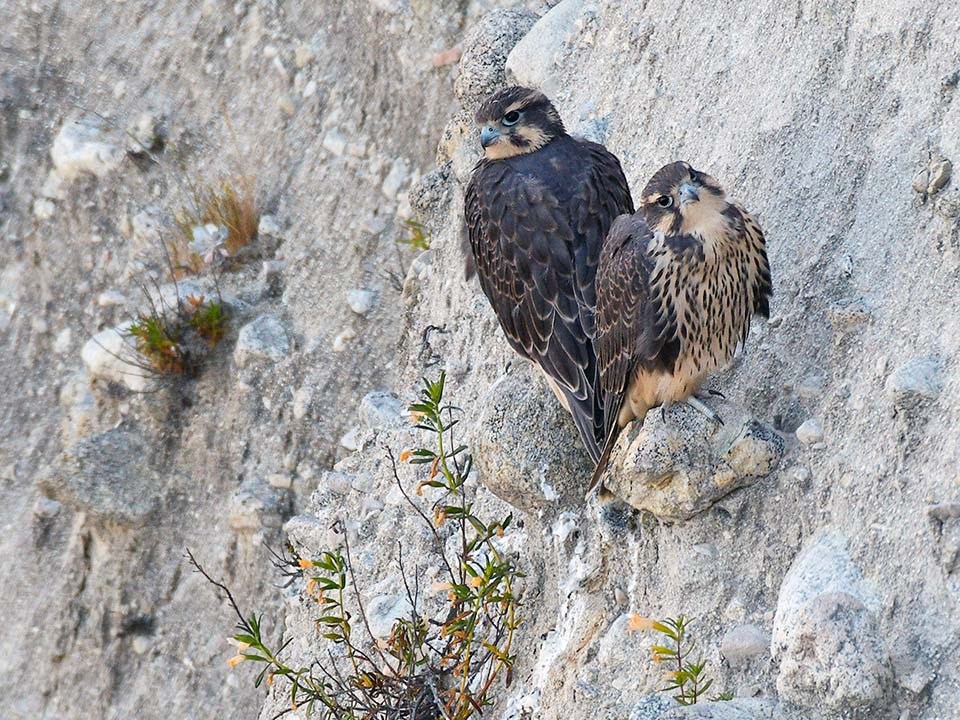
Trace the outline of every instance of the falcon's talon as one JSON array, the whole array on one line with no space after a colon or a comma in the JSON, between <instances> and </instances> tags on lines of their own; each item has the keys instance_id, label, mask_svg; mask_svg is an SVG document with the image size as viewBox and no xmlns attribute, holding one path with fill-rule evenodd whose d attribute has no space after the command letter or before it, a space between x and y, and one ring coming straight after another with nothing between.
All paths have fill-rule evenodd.
<instances>
[{"instance_id":1,"label":"falcon's talon","mask_svg":"<svg viewBox=\"0 0 960 720\"><path fill-rule=\"evenodd\" d=\"M701 399L694 394L686 399L686 404L699 412L713 422L723 427L724 423L720 415L707 405Z\"/></svg>"},{"instance_id":2,"label":"falcon's talon","mask_svg":"<svg viewBox=\"0 0 960 720\"><path fill-rule=\"evenodd\" d=\"M721 391L713 389L706 389L706 393L712 396L719 397L722 399L726 399L726 397Z\"/></svg>"}]
</instances>

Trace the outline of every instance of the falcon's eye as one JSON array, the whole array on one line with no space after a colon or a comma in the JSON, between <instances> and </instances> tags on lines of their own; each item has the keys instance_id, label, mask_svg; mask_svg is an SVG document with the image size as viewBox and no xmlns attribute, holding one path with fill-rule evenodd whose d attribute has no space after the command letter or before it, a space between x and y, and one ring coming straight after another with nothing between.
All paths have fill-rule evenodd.
<instances>
[{"instance_id":1,"label":"falcon's eye","mask_svg":"<svg viewBox=\"0 0 960 720\"><path fill-rule=\"evenodd\" d=\"M673 197L669 195L661 195L656 201L657 205L663 208L670 208L673 204Z\"/></svg>"},{"instance_id":2,"label":"falcon's eye","mask_svg":"<svg viewBox=\"0 0 960 720\"><path fill-rule=\"evenodd\" d=\"M516 124L520 118L520 113L516 109L505 114L502 120L503 124L507 126L511 126Z\"/></svg>"}]
</instances>

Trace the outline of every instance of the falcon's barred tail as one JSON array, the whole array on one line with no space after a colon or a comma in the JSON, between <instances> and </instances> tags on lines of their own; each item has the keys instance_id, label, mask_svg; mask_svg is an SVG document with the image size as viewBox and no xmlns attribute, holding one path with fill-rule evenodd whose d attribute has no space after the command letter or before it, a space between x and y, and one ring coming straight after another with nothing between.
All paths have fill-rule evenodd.
<instances>
[{"instance_id":1,"label":"falcon's barred tail","mask_svg":"<svg viewBox=\"0 0 960 720\"><path fill-rule=\"evenodd\" d=\"M597 430L594 424L594 418L597 411L596 404L591 396L584 400L580 400L574 397L565 390L561 390L566 400L566 404L580 436L583 444L592 462L597 463L601 455L599 442L596 436Z\"/></svg>"},{"instance_id":2,"label":"falcon's barred tail","mask_svg":"<svg viewBox=\"0 0 960 720\"><path fill-rule=\"evenodd\" d=\"M587 496L597 487L603 474L609 463L610 457L623 428L619 424L616 419L616 413L612 414L612 422L608 423L608 429L605 441L589 485L587 492ZM637 419L642 426L644 418L638 416ZM616 401L612 398L608 398L605 402L612 403ZM616 407L619 407L620 403L616 403Z\"/></svg>"},{"instance_id":3,"label":"falcon's barred tail","mask_svg":"<svg viewBox=\"0 0 960 720\"><path fill-rule=\"evenodd\" d=\"M608 464L612 450L616 442L616 439L619 433L615 431L610 433L605 443L601 454L598 460L587 491L588 496L597 486Z\"/></svg>"}]
</instances>

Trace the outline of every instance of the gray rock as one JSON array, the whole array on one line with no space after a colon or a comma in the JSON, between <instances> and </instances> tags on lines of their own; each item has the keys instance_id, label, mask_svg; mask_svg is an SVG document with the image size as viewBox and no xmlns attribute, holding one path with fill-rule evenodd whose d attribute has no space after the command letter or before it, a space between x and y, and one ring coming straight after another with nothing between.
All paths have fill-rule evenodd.
<instances>
[{"instance_id":1,"label":"gray rock","mask_svg":"<svg viewBox=\"0 0 960 720\"><path fill-rule=\"evenodd\" d=\"M389 637L393 626L397 619L410 617L412 606L407 598L402 595L382 595L376 597L367 604L366 611L371 633L375 638L380 639Z\"/></svg>"},{"instance_id":2,"label":"gray rock","mask_svg":"<svg viewBox=\"0 0 960 720\"><path fill-rule=\"evenodd\" d=\"M664 694L657 694L644 697L631 710L628 720L658 720L665 712L676 707L676 703Z\"/></svg>"},{"instance_id":3,"label":"gray rock","mask_svg":"<svg viewBox=\"0 0 960 720\"><path fill-rule=\"evenodd\" d=\"M857 598L845 592L820 593L802 607L796 618L797 625L790 630L787 644L780 654L780 672L777 679L777 689L781 697L793 703L810 708L826 707L836 711L855 713L864 718L876 717L875 710L885 699L891 688L893 677L890 659L880 637L874 614Z\"/></svg>"},{"instance_id":4,"label":"gray rock","mask_svg":"<svg viewBox=\"0 0 960 720\"><path fill-rule=\"evenodd\" d=\"M943 387L942 374L943 364L941 359L937 357L923 357L911 359L893 371L887 379L885 386L886 392L889 398L897 409L906 409L917 405L926 400L937 399Z\"/></svg>"},{"instance_id":5,"label":"gray rock","mask_svg":"<svg viewBox=\"0 0 960 720\"><path fill-rule=\"evenodd\" d=\"M282 228L278 220L274 215L265 214L260 216L258 224L258 235L268 235L274 237L280 237L282 232Z\"/></svg>"},{"instance_id":6,"label":"gray rock","mask_svg":"<svg viewBox=\"0 0 960 720\"><path fill-rule=\"evenodd\" d=\"M347 294L347 303L351 310L356 314L364 317L368 315L375 305L376 293L372 291L363 289L350 289Z\"/></svg>"},{"instance_id":7,"label":"gray rock","mask_svg":"<svg viewBox=\"0 0 960 720\"><path fill-rule=\"evenodd\" d=\"M407 160L400 158L396 158L392 164L390 169L381 186L381 191L386 198L393 201L397 200L398 195L403 187L407 182L409 174L409 170Z\"/></svg>"},{"instance_id":8,"label":"gray rock","mask_svg":"<svg viewBox=\"0 0 960 720\"><path fill-rule=\"evenodd\" d=\"M472 113L483 98L504 85L506 81L504 67L509 53L517 43L536 22L538 16L525 10L498 9L487 14L469 31L463 42L463 51L459 65L459 73L454 85L454 91L465 109Z\"/></svg>"},{"instance_id":9,"label":"gray rock","mask_svg":"<svg viewBox=\"0 0 960 720\"><path fill-rule=\"evenodd\" d=\"M876 596L865 585L860 571L847 554L845 538L826 529L810 540L795 559L782 584L774 621L771 646L774 659L780 661L780 674L777 680L778 693L785 699L808 708L824 706L833 710L849 709L866 712L884 700L892 683L890 660L880 638L875 620Z\"/></svg>"},{"instance_id":10,"label":"gray rock","mask_svg":"<svg viewBox=\"0 0 960 720\"><path fill-rule=\"evenodd\" d=\"M700 702L693 706L675 708L660 716L659 720L778 720L776 706L771 702L762 700L737 698L731 701L705 702Z\"/></svg>"},{"instance_id":11,"label":"gray rock","mask_svg":"<svg viewBox=\"0 0 960 720\"><path fill-rule=\"evenodd\" d=\"M824 433L821 421L817 418L809 418L800 425L795 432L797 438L803 445L810 445L821 442L824 436Z\"/></svg>"},{"instance_id":12,"label":"gray rock","mask_svg":"<svg viewBox=\"0 0 960 720\"><path fill-rule=\"evenodd\" d=\"M116 169L123 162L124 152L113 131L101 120L94 116L84 116L64 123L54 140L51 149L51 157L56 170L65 180L71 180L84 173L102 177Z\"/></svg>"},{"instance_id":13,"label":"gray rock","mask_svg":"<svg viewBox=\"0 0 960 720\"><path fill-rule=\"evenodd\" d=\"M116 327L108 328L98 333L86 342L81 351L81 358L91 378L119 384L134 392L147 392L156 386L156 377L146 368L128 339L130 323L125 323Z\"/></svg>"},{"instance_id":14,"label":"gray rock","mask_svg":"<svg viewBox=\"0 0 960 720\"><path fill-rule=\"evenodd\" d=\"M531 366L525 364L498 380L481 400L479 420L470 442L480 481L497 496L514 506L530 512L557 503L581 503L586 492L590 475L590 462L580 443L571 420L550 390L536 377ZM530 453L531 442L536 442L537 453Z\"/></svg>"},{"instance_id":15,"label":"gray rock","mask_svg":"<svg viewBox=\"0 0 960 720\"><path fill-rule=\"evenodd\" d=\"M230 527L238 532L254 532L264 528L280 528L283 524L284 518L290 513L291 507L290 494L276 488L259 478L251 478L243 483L234 493L229 501L228 516Z\"/></svg>"},{"instance_id":16,"label":"gray rock","mask_svg":"<svg viewBox=\"0 0 960 720\"><path fill-rule=\"evenodd\" d=\"M325 149L334 155L339 156L343 156L346 150L349 139L341 132L338 129L334 128L327 132L323 140L322 144Z\"/></svg>"},{"instance_id":17,"label":"gray rock","mask_svg":"<svg viewBox=\"0 0 960 720\"><path fill-rule=\"evenodd\" d=\"M634 423L622 433L604 480L607 489L637 509L646 510L665 520L685 520L706 509L720 498L765 476L777 467L785 449L784 441L771 429L732 404L719 401L713 404L726 423L719 427L692 409L684 406L671 410L664 421L659 410L651 411L643 424Z\"/></svg>"},{"instance_id":18,"label":"gray rock","mask_svg":"<svg viewBox=\"0 0 960 720\"><path fill-rule=\"evenodd\" d=\"M361 401L358 413L361 425L372 430L403 427L408 424L406 408L395 393L384 391L375 391L364 396Z\"/></svg>"},{"instance_id":19,"label":"gray rock","mask_svg":"<svg viewBox=\"0 0 960 720\"><path fill-rule=\"evenodd\" d=\"M586 0L562 0L539 19L520 41L513 48L506 60L506 69L512 80L518 84L541 89L548 94L552 94L558 89L555 71L555 59L562 49L575 27Z\"/></svg>"},{"instance_id":20,"label":"gray rock","mask_svg":"<svg viewBox=\"0 0 960 720\"><path fill-rule=\"evenodd\" d=\"M262 315L241 328L234 352L234 359L238 367L245 367L259 361L267 361L276 362L290 353L290 342L286 329L279 319L271 315Z\"/></svg>"},{"instance_id":21,"label":"gray rock","mask_svg":"<svg viewBox=\"0 0 960 720\"><path fill-rule=\"evenodd\" d=\"M770 635L755 625L748 624L736 627L730 630L723 636L720 646L720 652L726 660L733 667L745 665L752 659L758 656L769 654L770 648Z\"/></svg>"},{"instance_id":22,"label":"gray rock","mask_svg":"<svg viewBox=\"0 0 960 720\"><path fill-rule=\"evenodd\" d=\"M156 509L170 480L159 475L153 465L148 446L140 436L122 429L113 429L106 432L74 443L60 456L54 466L41 476L40 485L49 495L75 510L87 512L106 521L136 525L146 522Z\"/></svg>"}]
</instances>

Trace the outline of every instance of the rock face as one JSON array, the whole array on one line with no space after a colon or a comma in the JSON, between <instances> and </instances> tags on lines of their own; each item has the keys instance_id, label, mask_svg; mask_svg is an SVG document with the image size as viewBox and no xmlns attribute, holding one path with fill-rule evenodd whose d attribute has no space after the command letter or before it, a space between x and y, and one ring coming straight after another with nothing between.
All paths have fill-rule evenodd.
<instances>
[{"instance_id":1,"label":"rock face","mask_svg":"<svg viewBox=\"0 0 960 720\"><path fill-rule=\"evenodd\" d=\"M802 550L784 579L775 616L772 643L774 658L781 662L776 689L785 700L812 709L825 707L835 711L846 711L862 717L873 717L892 686L891 663L879 631L877 619L870 606L876 607L878 601L865 586L860 572L847 553L845 539L832 533L825 533L815 538Z\"/></svg>"},{"instance_id":2,"label":"rock face","mask_svg":"<svg viewBox=\"0 0 960 720\"><path fill-rule=\"evenodd\" d=\"M117 429L79 441L67 449L57 464L41 481L42 487L76 510L87 512L107 521L129 524L144 523L158 507L166 489L164 478L155 469L149 455L149 449L143 439L129 432Z\"/></svg>"},{"instance_id":3,"label":"rock face","mask_svg":"<svg viewBox=\"0 0 960 720\"><path fill-rule=\"evenodd\" d=\"M244 613L260 612L270 639L293 638L286 659L299 667L329 656L302 580L282 589L264 544L314 557L349 540L360 593L382 634L403 607L397 551L433 609L444 595L430 592L441 564L433 534L408 505L404 490L430 518L439 496L414 491L431 469L389 460L429 442L405 412L422 380L445 372L459 439L475 456L467 486L479 516L515 518L501 541L525 574L512 684L497 683L489 717L507 720L643 720L698 717L815 720L954 718L960 702L955 628L960 627L960 525L957 452L960 265L960 192L952 169L960 155L956 8L937 2L690 3L553 0L345 0L338 2L146 3L0 2L0 152L0 366L0 612L4 619L0 683L4 719L184 718L205 715L272 718L291 709L281 681L255 689L251 662L227 668L234 618L215 592L182 561L186 547L233 590ZM484 94L516 79L547 89L570 131L601 140L619 157L635 195L661 164L681 157L709 172L759 219L767 237L775 289L769 323L758 318L736 362L709 382L728 399L709 401L727 423L720 429L684 407L627 428L604 482L633 505L583 497L591 469L571 423L544 382L508 348L478 284L463 277L462 194L480 151L472 116ZM182 241L210 250L226 225L222 218L176 223L192 195L183 178L216 186L239 173L255 181L260 233L241 256L178 281L229 304L229 328L197 373L160 388L140 384L90 337L118 350L124 324L145 307L143 290L170 300L170 247ZM633 611L646 618L687 615L716 692L734 692L736 700L681 708L661 690L665 670L625 620ZM423 228L414 250L407 219Z\"/></svg>"},{"instance_id":4,"label":"rock face","mask_svg":"<svg viewBox=\"0 0 960 720\"><path fill-rule=\"evenodd\" d=\"M641 428L635 423L627 429L618 445L624 449L613 463L607 488L635 508L648 511L663 520L685 520L706 509L720 498L769 474L777 467L785 451L785 443L772 429L744 414L732 405L724 403L716 408L725 421L721 428L689 407L679 408L662 417L658 410L649 413Z\"/></svg>"},{"instance_id":5,"label":"rock face","mask_svg":"<svg viewBox=\"0 0 960 720\"><path fill-rule=\"evenodd\" d=\"M550 392L544 393L544 383L525 362L517 370L495 382L481 401L478 427L471 444L475 455L480 481L494 494L514 506L532 513L552 505L583 502L590 475L589 459L579 445L575 430ZM534 455L529 452L532 437L537 439L538 452Z\"/></svg>"}]
</instances>

